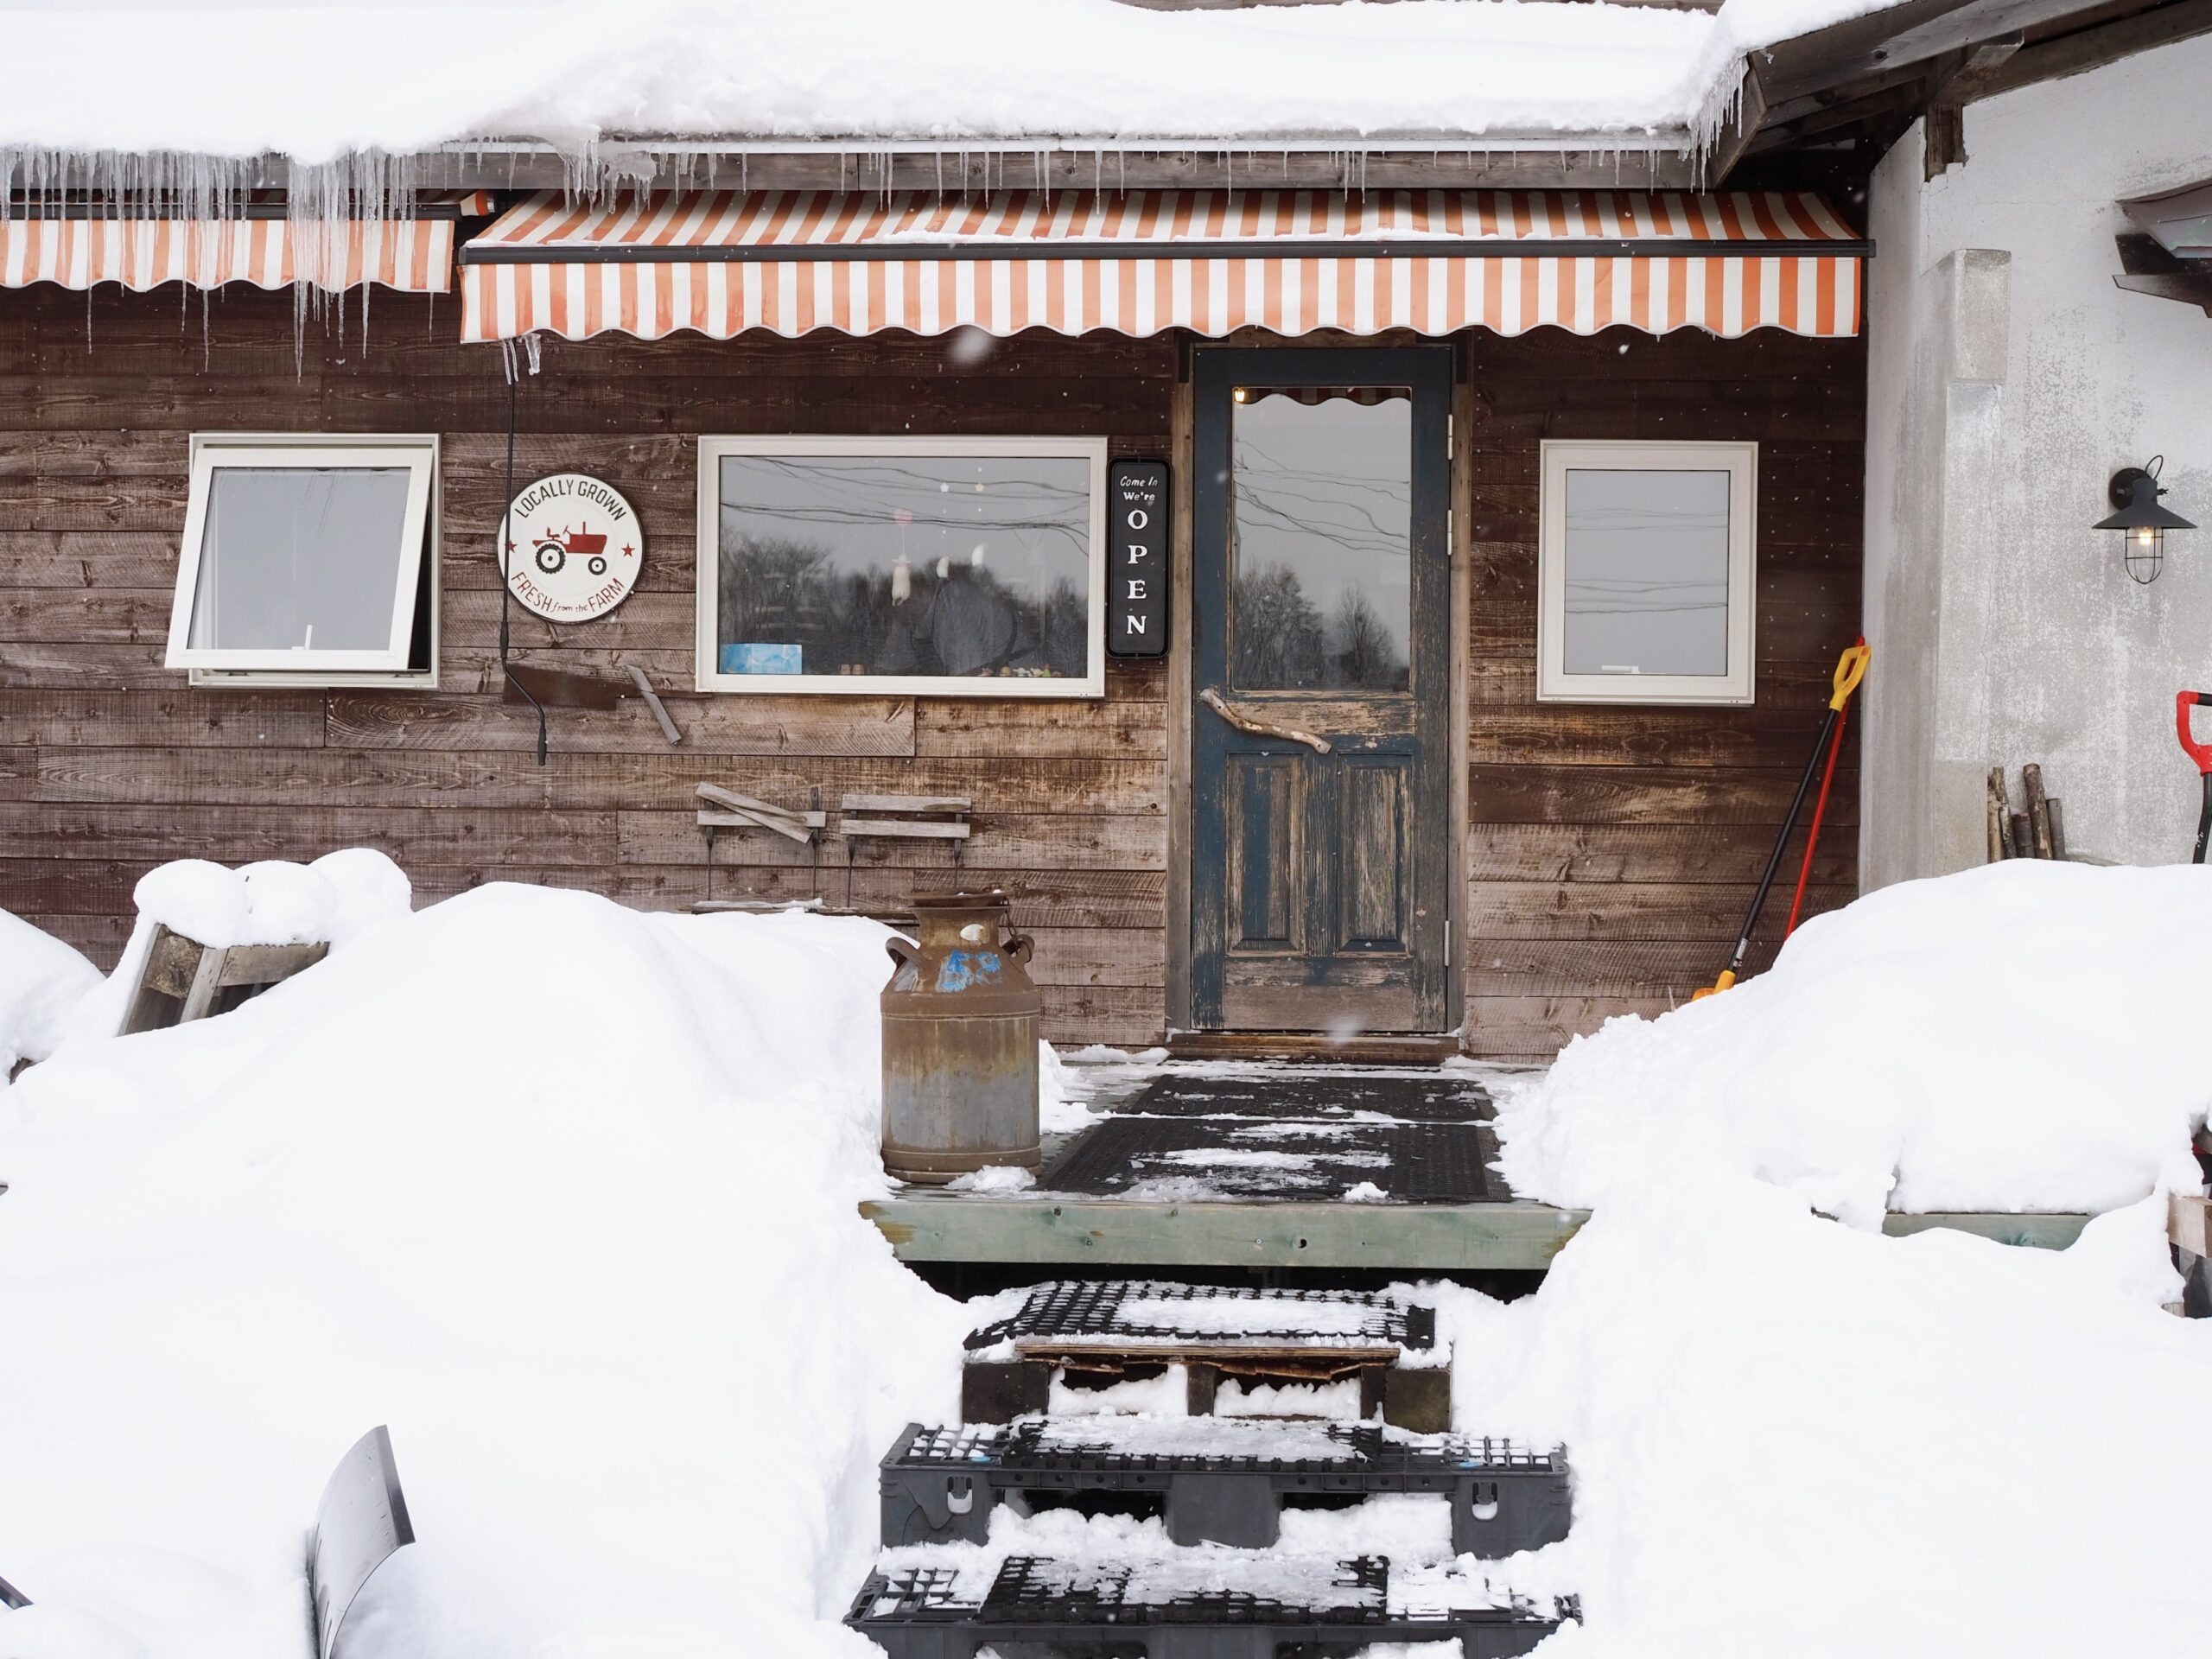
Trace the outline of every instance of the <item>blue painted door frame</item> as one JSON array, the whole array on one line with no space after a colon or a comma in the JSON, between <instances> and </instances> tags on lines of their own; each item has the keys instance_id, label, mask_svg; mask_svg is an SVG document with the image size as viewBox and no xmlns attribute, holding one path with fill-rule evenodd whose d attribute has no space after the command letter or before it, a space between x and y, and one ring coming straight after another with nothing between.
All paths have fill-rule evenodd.
<instances>
[{"instance_id":1,"label":"blue painted door frame","mask_svg":"<svg viewBox=\"0 0 2212 1659\"><path fill-rule=\"evenodd\" d=\"M1448 346L1332 348L1198 348L1193 359L1192 546L1192 1020L1198 1029L1443 1033L1458 1024L1448 1007L1451 696L1449 520L1451 360ZM1407 689L1295 690L1235 684L1231 607L1236 533L1234 423L1237 389L1401 388L1410 397L1409 597Z\"/></svg>"}]
</instances>

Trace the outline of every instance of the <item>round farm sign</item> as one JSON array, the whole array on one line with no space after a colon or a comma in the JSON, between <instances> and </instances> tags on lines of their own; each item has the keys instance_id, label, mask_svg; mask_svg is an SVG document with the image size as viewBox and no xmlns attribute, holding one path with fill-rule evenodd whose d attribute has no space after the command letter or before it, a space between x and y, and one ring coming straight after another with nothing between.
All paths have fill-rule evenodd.
<instances>
[{"instance_id":1,"label":"round farm sign","mask_svg":"<svg viewBox=\"0 0 2212 1659\"><path fill-rule=\"evenodd\" d=\"M512 499L507 518L505 554L508 586L515 599L535 613L555 621L573 622L593 620L609 613L634 590L644 559L644 542L636 517L626 498L602 480L581 474L558 474L535 480Z\"/></svg>"}]
</instances>

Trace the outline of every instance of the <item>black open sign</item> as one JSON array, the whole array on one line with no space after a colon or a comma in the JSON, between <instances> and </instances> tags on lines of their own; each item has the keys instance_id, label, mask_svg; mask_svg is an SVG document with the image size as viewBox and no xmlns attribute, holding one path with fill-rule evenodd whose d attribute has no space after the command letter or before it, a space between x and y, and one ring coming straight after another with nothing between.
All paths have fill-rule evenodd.
<instances>
[{"instance_id":1,"label":"black open sign","mask_svg":"<svg viewBox=\"0 0 2212 1659\"><path fill-rule=\"evenodd\" d=\"M1169 588L1169 468L1161 461L1120 461L1109 465L1108 492L1108 651L1117 658L1155 658L1166 652Z\"/></svg>"}]
</instances>

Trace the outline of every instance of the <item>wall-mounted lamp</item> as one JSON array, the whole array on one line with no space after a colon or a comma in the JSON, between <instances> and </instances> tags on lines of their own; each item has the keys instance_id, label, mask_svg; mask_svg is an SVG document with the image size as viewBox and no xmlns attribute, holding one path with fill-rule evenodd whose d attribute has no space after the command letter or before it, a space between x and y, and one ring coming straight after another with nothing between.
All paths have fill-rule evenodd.
<instances>
[{"instance_id":1,"label":"wall-mounted lamp","mask_svg":"<svg viewBox=\"0 0 2212 1659\"><path fill-rule=\"evenodd\" d=\"M2108 484L2108 499L2116 511L2096 524L2094 528L2123 532L2126 569L2133 580L2145 586L2157 579L2163 564L2164 531L2193 529L2196 525L2159 505L2158 499L2164 493L2157 481L2163 465L2163 456L2154 456L2147 467L2126 467L2113 474Z\"/></svg>"}]
</instances>

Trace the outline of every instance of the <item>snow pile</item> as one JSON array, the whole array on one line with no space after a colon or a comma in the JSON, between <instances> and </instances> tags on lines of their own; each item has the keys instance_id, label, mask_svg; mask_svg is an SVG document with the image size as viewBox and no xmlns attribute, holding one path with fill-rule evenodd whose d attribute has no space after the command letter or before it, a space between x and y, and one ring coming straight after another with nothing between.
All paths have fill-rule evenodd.
<instances>
[{"instance_id":1,"label":"snow pile","mask_svg":"<svg viewBox=\"0 0 2212 1659\"><path fill-rule=\"evenodd\" d=\"M2212 1638L2212 1592L2188 1552L2212 1462L2201 1421L2212 1386L2212 1323L2177 1319L2158 1306L2172 1286L2158 1199L2101 1217L2064 1253L2016 1249L1941 1230L1900 1239L1859 1232L1814 1217L1794 1195L1741 1175L1656 1181L1644 1192L1616 1196L1562 1251L1538 1295L1509 1306L1448 1292L1440 1331L1457 1338L1456 1426L1568 1445L1576 1473L1573 1528L1565 1541L1511 1561L1505 1574L1522 1591L1579 1592L1586 1623L1542 1649L1552 1659L1688 1659L1785 1653L1794 1659L1952 1659L1960 1654L2027 1659L2189 1651Z\"/></svg>"},{"instance_id":2,"label":"snow pile","mask_svg":"<svg viewBox=\"0 0 2212 1659\"><path fill-rule=\"evenodd\" d=\"M365 1428L388 1421L421 1541L385 1567L347 1627L350 1659L689 1659L740 1651L857 1658L869 1649L831 1623L872 1554L874 1462L905 1421L953 1412L964 1313L902 1270L853 1205L882 1184L876 1149L881 929L862 921L803 916L646 917L585 894L498 885L364 930L324 962L234 1012L190 1027L67 1048L0 1096L0 1570L37 1604L0 1618L7 1659L302 1659L303 1534L331 1465ZM245 929L304 915L300 881L248 877ZM178 889L216 883L172 873L148 893L166 914Z\"/></svg>"},{"instance_id":3,"label":"snow pile","mask_svg":"<svg viewBox=\"0 0 2212 1659\"><path fill-rule=\"evenodd\" d=\"M270 860L233 868L202 860L180 860L149 870L133 889L138 915L116 970L99 991L74 1002L62 1033L64 1044L105 1039L118 1032L137 988L156 925L209 947L326 942L337 952L386 922L410 914L413 890L407 876L390 858L372 849L336 850L306 865Z\"/></svg>"},{"instance_id":4,"label":"snow pile","mask_svg":"<svg viewBox=\"0 0 2212 1659\"><path fill-rule=\"evenodd\" d=\"M2024 861L1889 888L1805 926L1767 976L1656 1020L1618 1020L1571 1048L1502 1113L1505 1166L1519 1191L1596 1208L1534 1297L1510 1306L1446 1289L1439 1332L1456 1340L1455 1427L1569 1446L1577 1477L1573 1530L1564 1542L1510 1564L1519 1588L1580 1594L1586 1623L1544 1649L1573 1659L1704 1659L1704 1655L2057 1656L2185 1650L2212 1638L2212 1591L2185 1561L2212 1456L2199 1424L2212 1383L2212 1323L2173 1319L2162 1180L2195 1189L2187 1136L2212 1090L2196 1042L2212 938L2212 871L2113 869ZM1822 1219L1814 1206L1872 1228L1887 1198L1903 1206L2104 1209L2065 1252L2017 1249L1942 1230L1894 1239Z\"/></svg>"},{"instance_id":5,"label":"snow pile","mask_svg":"<svg viewBox=\"0 0 2212 1659\"><path fill-rule=\"evenodd\" d=\"M2145 1197L2169 1168L2192 1186L2188 1135L2212 1101L2202 1040L2212 969L2212 868L2110 868L2020 860L1882 890L1802 926L1768 974L1652 1020L1624 1017L1570 1046L1542 1079L1508 1093L1501 1109L1502 1170L1519 1194L1567 1205L1598 1206L1688 1170L1735 1169L1793 1189L1821 1211L1863 1226L1878 1225L1884 1210L2108 1211Z\"/></svg>"},{"instance_id":6,"label":"snow pile","mask_svg":"<svg viewBox=\"0 0 2212 1659\"><path fill-rule=\"evenodd\" d=\"M438 9L435 53L388 10L360 6L291 8L281 29L212 4L138 12L60 9L10 15L11 55L41 70L13 84L0 118L0 143L36 151L181 152L240 158L276 150L307 164L410 152L471 137L542 139L577 153L618 135L849 141L1075 140L1452 137L1519 132L1678 133L1704 93L1689 78L1716 26L1700 10L1518 0L1402 0L1402 3L1166 13L1103 0L818 0L795 6L772 0L569 0L530 10L463 3Z\"/></svg>"},{"instance_id":7,"label":"snow pile","mask_svg":"<svg viewBox=\"0 0 2212 1659\"><path fill-rule=\"evenodd\" d=\"M276 944L326 941L340 946L366 929L410 910L412 886L399 868L380 852L351 848L327 855L308 865L271 860L232 869L205 861L187 859L156 868L141 879L133 894L143 924L160 923L206 945Z\"/></svg>"},{"instance_id":8,"label":"snow pile","mask_svg":"<svg viewBox=\"0 0 2212 1659\"><path fill-rule=\"evenodd\" d=\"M7 1089L10 1074L18 1061L44 1059L60 1044L70 1010L99 985L101 976L92 963L71 946L5 911L0 911L0 1091Z\"/></svg>"}]
</instances>

